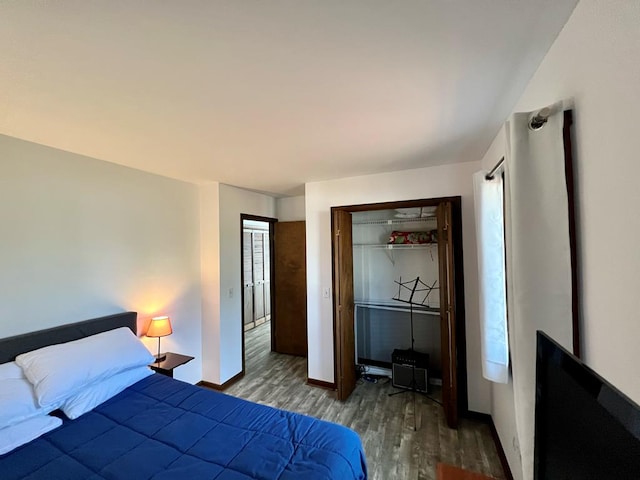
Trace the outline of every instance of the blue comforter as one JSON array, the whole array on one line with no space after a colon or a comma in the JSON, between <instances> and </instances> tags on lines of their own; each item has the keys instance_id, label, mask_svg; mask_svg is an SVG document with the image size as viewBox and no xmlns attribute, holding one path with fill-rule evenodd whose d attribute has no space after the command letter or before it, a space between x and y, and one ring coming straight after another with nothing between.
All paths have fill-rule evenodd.
<instances>
[{"instance_id":1,"label":"blue comforter","mask_svg":"<svg viewBox=\"0 0 640 480\"><path fill-rule=\"evenodd\" d=\"M310 480L319 479L366 479L366 466L360 440L356 433L344 427L297 414L249 402L155 374L135 384L79 419L65 422L62 427L0 458L0 479L120 479L127 480L150 479L158 480L189 479L243 480L250 479Z\"/></svg>"}]
</instances>

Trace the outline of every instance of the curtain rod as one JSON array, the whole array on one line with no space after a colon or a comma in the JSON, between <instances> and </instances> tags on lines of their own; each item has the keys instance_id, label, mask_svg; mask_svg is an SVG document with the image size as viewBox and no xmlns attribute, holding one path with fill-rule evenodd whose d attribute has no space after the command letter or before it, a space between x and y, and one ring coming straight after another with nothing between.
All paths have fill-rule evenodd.
<instances>
[{"instance_id":1,"label":"curtain rod","mask_svg":"<svg viewBox=\"0 0 640 480\"><path fill-rule=\"evenodd\" d=\"M538 113L532 116L529 122L529 128L534 131L541 129L547 121L552 112L550 107L545 107L538 111Z\"/></svg>"},{"instance_id":2,"label":"curtain rod","mask_svg":"<svg viewBox=\"0 0 640 480\"><path fill-rule=\"evenodd\" d=\"M486 180L493 180L495 174L502 166L505 160L505 157L502 157L498 162L485 177Z\"/></svg>"},{"instance_id":3,"label":"curtain rod","mask_svg":"<svg viewBox=\"0 0 640 480\"><path fill-rule=\"evenodd\" d=\"M540 110L534 115L530 119L529 124L529 128L534 131L541 129L547 121L552 112L550 108L546 107ZM492 180L495 174L499 168L503 165L505 159L503 156L498 162L485 177L486 180Z\"/></svg>"}]
</instances>

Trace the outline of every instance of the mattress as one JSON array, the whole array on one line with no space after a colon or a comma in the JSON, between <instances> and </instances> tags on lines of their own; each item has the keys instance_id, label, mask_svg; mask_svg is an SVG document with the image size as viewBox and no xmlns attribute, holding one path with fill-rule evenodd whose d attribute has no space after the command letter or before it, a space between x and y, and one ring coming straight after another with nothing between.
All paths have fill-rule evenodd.
<instances>
[{"instance_id":1,"label":"mattress","mask_svg":"<svg viewBox=\"0 0 640 480\"><path fill-rule=\"evenodd\" d=\"M229 480L264 479L294 480L337 479L367 479L365 460L359 436L348 428L302 415L257 404L155 374L135 384L77 420L66 420L61 427L26 445L0 458L0 478L4 480L17 479L120 479L133 480L206 479Z\"/></svg>"}]
</instances>

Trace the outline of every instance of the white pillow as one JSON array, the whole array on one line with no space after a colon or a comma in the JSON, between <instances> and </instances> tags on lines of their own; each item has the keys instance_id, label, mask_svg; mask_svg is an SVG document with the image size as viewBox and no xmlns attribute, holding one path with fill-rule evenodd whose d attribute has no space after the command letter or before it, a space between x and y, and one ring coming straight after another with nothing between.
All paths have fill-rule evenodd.
<instances>
[{"instance_id":1,"label":"white pillow","mask_svg":"<svg viewBox=\"0 0 640 480\"><path fill-rule=\"evenodd\" d=\"M6 363L0 364L0 380L7 379L14 379L25 378L24 374L21 368L14 362L8 362Z\"/></svg>"},{"instance_id":2,"label":"white pillow","mask_svg":"<svg viewBox=\"0 0 640 480\"><path fill-rule=\"evenodd\" d=\"M47 432L56 428L62 424L62 420L58 418L46 415L42 415L8 427L0 429L0 455L7 453L14 449L35 439Z\"/></svg>"},{"instance_id":3,"label":"white pillow","mask_svg":"<svg viewBox=\"0 0 640 480\"><path fill-rule=\"evenodd\" d=\"M83 388L79 392L65 400L61 408L68 418L75 419L116 395L128 387L141 380L153 374L153 372L146 365L121 372L107 379L99 381Z\"/></svg>"},{"instance_id":4,"label":"white pillow","mask_svg":"<svg viewBox=\"0 0 640 480\"><path fill-rule=\"evenodd\" d=\"M23 378L9 378L0 380L0 429L20 422L38 415L45 415L56 409L58 405L51 405L47 407L40 407L37 401L33 387L27 379Z\"/></svg>"},{"instance_id":5,"label":"white pillow","mask_svg":"<svg viewBox=\"0 0 640 480\"><path fill-rule=\"evenodd\" d=\"M16 358L16 362L22 369L27 379L33 384L38 402L42 406L63 401L70 396L76 393L83 387L128 369L153 363L154 358L129 328L122 327L78 340L61 344L53 345L20 355Z\"/></svg>"}]
</instances>

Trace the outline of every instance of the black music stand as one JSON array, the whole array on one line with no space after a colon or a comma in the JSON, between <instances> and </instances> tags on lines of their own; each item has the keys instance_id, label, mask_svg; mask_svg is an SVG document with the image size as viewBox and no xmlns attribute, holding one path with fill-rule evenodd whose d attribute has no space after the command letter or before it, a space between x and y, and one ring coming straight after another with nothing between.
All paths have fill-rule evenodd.
<instances>
[{"instance_id":1,"label":"black music stand","mask_svg":"<svg viewBox=\"0 0 640 480\"><path fill-rule=\"evenodd\" d=\"M416 352L414 346L415 342L414 333L413 310L414 305L423 307L427 306L427 301L432 291L438 289L436 286L437 280L431 285L426 284L417 277L411 281L402 282L401 276L399 281L394 281L398 286L398 293L394 300L409 304L411 341L410 353L412 360L412 378L409 389L403 389L397 392L391 393L388 396L393 396L410 392L413 392L414 412L414 431L417 431L416 420L416 405L415 392L420 393L431 400L436 401L425 393L417 390L416 373ZM420 301L415 294L420 295L426 292ZM402 298L404 293L405 298L408 294L408 299Z\"/></svg>"}]
</instances>

